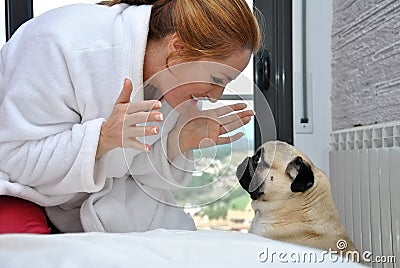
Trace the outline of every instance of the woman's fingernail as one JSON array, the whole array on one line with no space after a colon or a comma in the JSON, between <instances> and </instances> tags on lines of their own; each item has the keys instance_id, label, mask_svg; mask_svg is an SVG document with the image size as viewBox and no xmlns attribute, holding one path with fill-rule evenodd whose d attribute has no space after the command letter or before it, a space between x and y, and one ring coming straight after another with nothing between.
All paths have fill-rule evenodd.
<instances>
[{"instance_id":1,"label":"woman's fingernail","mask_svg":"<svg viewBox=\"0 0 400 268\"><path fill-rule=\"evenodd\" d=\"M158 132L158 128L157 127L153 127L152 129L151 127L151 132L155 134L159 133Z\"/></svg>"},{"instance_id":2,"label":"woman's fingernail","mask_svg":"<svg viewBox=\"0 0 400 268\"><path fill-rule=\"evenodd\" d=\"M163 119L163 114L161 113L157 114L153 117L157 120L160 121L164 120Z\"/></svg>"},{"instance_id":3,"label":"woman's fingernail","mask_svg":"<svg viewBox=\"0 0 400 268\"><path fill-rule=\"evenodd\" d=\"M150 146L146 144L145 147L145 151L148 152L150 151Z\"/></svg>"},{"instance_id":4,"label":"woman's fingernail","mask_svg":"<svg viewBox=\"0 0 400 268\"><path fill-rule=\"evenodd\" d=\"M159 100L157 103L156 101L155 107L157 108L161 108L162 106L162 104Z\"/></svg>"}]
</instances>

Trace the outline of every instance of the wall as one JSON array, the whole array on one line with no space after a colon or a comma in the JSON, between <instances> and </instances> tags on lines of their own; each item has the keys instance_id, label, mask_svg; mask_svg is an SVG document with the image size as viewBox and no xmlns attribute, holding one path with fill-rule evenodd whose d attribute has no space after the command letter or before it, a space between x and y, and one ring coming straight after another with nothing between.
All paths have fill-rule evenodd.
<instances>
[{"instance_id":1,"label":"wall","mask_svg":"<svg viewBox=\"0 0 400 268\"><path fill-rule=\"evenodd\" d=\"M396 0L334 0L332 36L332 48L333 54L332 71L333 77L332 104L332 124L334 130L349 128L355 125L367 125L399 120L400 116L400 17L400 1Z\"/></svg>"},{"instance_id":2,"label":"wall","mask_svg":"<svg viewBox=\"0 0 400 268\"><path fill-rule=\"evenodd\" d=\"M309 85L308 89L309 97L309 109L312 125L310 133L301 133L301 126L295 121L294 145L308 155L315 164L328 174L329 172L329 159L328 154L330 150L331 116L331 104L330 99L332 79L331 76L331 35L332 13L332 0L307 0L307 70L309 78ZM300 79L302 70L301 33L301 0L293 0L293 51L294 85L294 109L295 113L294 118L299 118L298 115L299 106L302 102L301 96L302 88L302 84Z\"/></svg>"}]
</instances>

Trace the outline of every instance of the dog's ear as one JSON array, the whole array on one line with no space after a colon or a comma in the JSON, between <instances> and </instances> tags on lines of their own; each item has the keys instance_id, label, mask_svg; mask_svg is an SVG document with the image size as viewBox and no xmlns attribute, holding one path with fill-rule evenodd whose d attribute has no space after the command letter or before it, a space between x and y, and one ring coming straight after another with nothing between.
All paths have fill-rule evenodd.
<instances>
[{"instance_id":1,"label":"dog's ear","mask_svg":"<svg viewBox=\"0 0 400 268\"><path fill-rule=\"evenodd\" d=\"M293 161L288 164L286 171L287 174L294 180L291 185L291 191L294 192L303 192L312 187L314 183L314 175L311 169L311 166L307 162L302 159L304 158L297 156Z\"/></svg>"}]
</instances>

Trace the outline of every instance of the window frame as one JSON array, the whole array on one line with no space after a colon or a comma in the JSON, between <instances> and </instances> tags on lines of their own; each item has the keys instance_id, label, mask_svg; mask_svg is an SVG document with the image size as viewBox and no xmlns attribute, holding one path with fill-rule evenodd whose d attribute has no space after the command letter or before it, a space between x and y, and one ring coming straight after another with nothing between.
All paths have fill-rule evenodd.
<instances>
[{"instance_id":1,"label":"window frame","mask_svg":"<svg viewBox=\"0 0 400 268\"><path fill-rule=\"evenodd\" d=\"M33 0L5 0L5 4L6 32L6 40L9 40L16 30L25 22L33 17Z\"/></svg>"}]
</instances>

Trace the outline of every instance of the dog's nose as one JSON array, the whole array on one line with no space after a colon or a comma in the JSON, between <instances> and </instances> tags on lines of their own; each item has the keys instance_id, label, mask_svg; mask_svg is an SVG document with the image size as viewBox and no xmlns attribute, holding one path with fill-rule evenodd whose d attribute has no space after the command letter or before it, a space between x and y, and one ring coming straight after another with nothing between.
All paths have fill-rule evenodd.
<instances>
[{"instance_id":1,"label":"dog's nose","mask_svg":"<svg viewBox=\"0 0 400 268\"><path fill-rule=\"evenodd\" d=\"M253 178L255 174L255 165L253 159L253 157L248 157L238 166L237 170L236 175L239 180L240 185L250 194L251 199L255 200L259 198L263 193L262 186L264 184L258 185L258 183L252 182Z\"/></svg>"},{"instance_id":2,"label":"dog's nose","mask_svg":"<svg viewBox=\"0 0 400 268\"><path fill-rule=\"evenodd\" d=\"M256 200L265 193L263 191L260 186L259 188L255 189L257 190L253 192L249 192L250 196L252 200Z\"/></svg>"}]
</instances>

